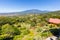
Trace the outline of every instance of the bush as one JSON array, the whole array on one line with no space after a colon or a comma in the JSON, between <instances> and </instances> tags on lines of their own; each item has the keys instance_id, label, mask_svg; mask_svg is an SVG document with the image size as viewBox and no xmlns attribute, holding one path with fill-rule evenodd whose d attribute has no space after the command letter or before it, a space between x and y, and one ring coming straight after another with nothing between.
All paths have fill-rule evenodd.
<instances>
[{"instance_id":1,"label":"bush","mask_svg":"<svg viewBox=\"0 0 60 40\"><path fill-rule=\"evenodd\" d=\"M23 37L23 35L18 35L14 37L13 40L21 40Z\"/></svg>"},{"instance_id":2,"label":"bush","mask_svg":"<svg viewBox=\"0 0 60 40\"><path fill-rule=\"evenodd\" d=\"M9 34L2 34L4 35L0 35L0 40L2 40L7 38L11 38L12 36Z\"/></svg>"},{"instance_id":3,"label":"bush","mask_svg":"<svg viewBox=\"0 0 60 40\"><path fill-rule=\"evenodd\" d=\"M13 35L20 34L20 31L16 28L8 24L4 24L6 25L3 25L1 31L3 32L0 34L9 34Z\"/></svg>"}]
</instances>

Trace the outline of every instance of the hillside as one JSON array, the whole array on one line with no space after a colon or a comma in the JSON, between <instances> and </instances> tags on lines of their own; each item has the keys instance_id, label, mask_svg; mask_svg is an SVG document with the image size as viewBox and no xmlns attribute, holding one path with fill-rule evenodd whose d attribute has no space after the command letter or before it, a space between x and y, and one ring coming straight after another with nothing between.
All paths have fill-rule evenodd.
<instances>
[{"instance_id":1,"label":"hillside","mask_svg":"<svg viewBox=\"0 0 60 40\"><path fill-rule=\"evenodd\" d=\"M60 19L60 11L56 11L52 12L44 13L39 14L35 14L23 15L19 16L21 15L17 16L8 16L10 17L4 16L0 16L0 40L45 40L46 38L54 36L55 37L59 38L60 34L59 36L60 30L60 24L55 24L48 22L49 18L55 18Z\"/></svg>"}]
</instances>

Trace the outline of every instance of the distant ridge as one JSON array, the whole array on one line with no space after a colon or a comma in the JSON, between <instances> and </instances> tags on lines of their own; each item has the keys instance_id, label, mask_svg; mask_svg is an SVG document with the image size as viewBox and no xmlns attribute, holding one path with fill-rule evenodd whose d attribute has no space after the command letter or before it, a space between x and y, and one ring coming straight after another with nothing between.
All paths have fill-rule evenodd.
<instances>
[{"instance_id":1,"label":"distant ridge","mask_svg":"<svg viewBox=\"0 0 60 40\"><path fill-rule=\"evenodd\" d=\"M0 13L0 16L6 16L4 15L9 16L17 15L26 14L34 14L45 13L50 11L43 11L36 9L30 9L32 10L20 11L22 12L17 12L5 13Z\"/></svg>"},{"instance_id":2,"label":"distant ridge","mask_svg":"<svg viewBox=\"0 0 60 40\"><path fill-rule=\"evenodd\" d=\"M43 11L36 9L30 9L32 10L28 10L20 12L22 14L37 14L49 12L50 11Z\"/></svg>"}]
</instances>

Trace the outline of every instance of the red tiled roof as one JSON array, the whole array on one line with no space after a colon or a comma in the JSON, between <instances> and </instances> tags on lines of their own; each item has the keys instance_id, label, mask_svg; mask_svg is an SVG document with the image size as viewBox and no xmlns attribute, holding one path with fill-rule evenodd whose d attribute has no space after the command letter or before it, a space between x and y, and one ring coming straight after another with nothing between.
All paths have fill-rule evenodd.
<instances>
[{"instance_id":1,"label":"red tiled roof","mask_svg":"<svg viewBox=\"0 0 60 40\"><path fill-rule=\"evenodd\" d=\"M50 18L49 21L50 23L59 24L60 24L60 19L54 18Z\"/></svg>"}]
</instances>

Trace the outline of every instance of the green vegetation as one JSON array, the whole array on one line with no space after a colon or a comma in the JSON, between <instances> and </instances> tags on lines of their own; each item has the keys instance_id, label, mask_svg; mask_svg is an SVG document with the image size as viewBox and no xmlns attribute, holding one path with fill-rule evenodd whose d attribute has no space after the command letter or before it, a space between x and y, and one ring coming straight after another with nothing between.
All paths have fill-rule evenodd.
<instances>
[{"instance_id":1,"label":"green vegetation","mask_svg":"<svg viewBox=\"0 0 60 40\"><path fill-rule=\"evenodd\" d=\"M51 18L59 18L60 20L60 11L56 11L58 12L51 12L43 14L32 14L19 16L1 16L0 19L0 40L43 40L48 37L51 36L55 35L52 33L54 33L58 34L56 32L60 31L57 29L60 28L60 24L52 24L48 22L48 19Z\"/></svg>"}]
</instances>

